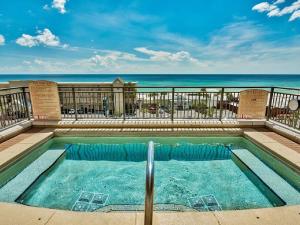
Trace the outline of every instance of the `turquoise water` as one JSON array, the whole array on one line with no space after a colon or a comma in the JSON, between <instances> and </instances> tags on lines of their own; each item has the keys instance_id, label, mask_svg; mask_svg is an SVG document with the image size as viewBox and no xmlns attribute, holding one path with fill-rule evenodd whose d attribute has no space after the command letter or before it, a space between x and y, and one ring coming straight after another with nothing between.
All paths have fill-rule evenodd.
<instances>
[{"instance_id":1,"label":"turquoise water","mask_svg":"<svg viewBox=\"0 0 300 225\"><path fill-rule=\"evenodd\" d=\"M135 209L144 204L145 174L145 143L150 140L154 140L159 151L156 155L155 168L155 197L154 201L156 205L180 205L191 209L191 201L202 196L213 195L223 210L255 208L279 206L285 204L240 161L223 147L217 147L217 151L213 151L216 147L216 142L224 144L232 144L233 148L245 147L248 143L241 137L231 138L147 138L55 138L48 150L62 148L67 144L85 143L84 147L75 147L70 150L45 173L17 200L21 203L34 206L71 210L82 192L101 193L108 196L105 206L122 206L125 211L129 205Z\"/></svg>"},{"instance_id":2,"label":"turquoise water","mask_svg":"<svg viewBox=\"0 0 300 225\"><path fill-rule=\"evenodd\" d=\"M111 75L107 75L103 74L99 75L89 75L91 74L77 75L72 74L66 75L4 75L0 75L0 82L5 82L9 80L52 80L58 82L110 82L117 78L115 77L120 77L129 82L138 82L139 85L146 86L273 86L296 87L300 87L300 75L262 75L244 75L234 74L214 75L210 74L192 75L183 74L181 75L171 75L173 74L166 75L162 74L150 75Z\"/></svg>"}]
</instances>

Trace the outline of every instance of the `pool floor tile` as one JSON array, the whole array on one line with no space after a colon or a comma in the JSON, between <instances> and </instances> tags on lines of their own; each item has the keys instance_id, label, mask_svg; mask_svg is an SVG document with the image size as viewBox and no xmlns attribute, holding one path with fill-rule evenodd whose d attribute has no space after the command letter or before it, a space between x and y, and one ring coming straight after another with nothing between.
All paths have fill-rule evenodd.
<instances>
[{"instance_id":1,"label":"pool floor tile","mask_svg":"<svg viewBox=\"0 0 300 225\"><path fill-rule=\"evenodd\" d=\"M205 196L200 196L188 199L188 200L190 207L200 212L211 211L218 211L222 210L222 209L214 195L203 195Z\"/></svg>"},{"instance_id":2,"label":"pool floor tile","mask_svg":"<svg viewBox=\"0 0 300 225\"><path fill-rule=\"evenodd\" d=\"M89 203L87 202L76 202L72 208L72 211L86 212L87 211L89 207Z\"/></svg>"},{"instance_id":3,"label":"pool floor tile","mask_svg":"<svg viewBox=\"0 0 300 225\"><path fill-rule=\"evenodd\" d=\"M96 193L92 192L82 191L80 194L79 198L76 201L72 207L72 211L91 212L98 210L106 205L106 203L109 197L109 195L101 193Z\"/></svg>"}]
</instances>

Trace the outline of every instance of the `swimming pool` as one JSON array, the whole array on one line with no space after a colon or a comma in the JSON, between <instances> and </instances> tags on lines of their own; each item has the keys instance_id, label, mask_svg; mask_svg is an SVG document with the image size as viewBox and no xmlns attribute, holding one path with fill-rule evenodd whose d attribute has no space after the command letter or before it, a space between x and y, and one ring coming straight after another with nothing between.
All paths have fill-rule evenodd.
<instances>
[{"instance_id":1,"label":"swimming pool","mask_svg":"<svg viewBox=\"0 0 300 225\"><path fill-rule=\"evenodd\" d=\"M154 198L155 210L180 211L198 211L243 209L272 207L296 204L300 204L299 183L299 174L274 157L251 142L241 137L180 137L142 138L124 137L98 138L56 137L41 146L0 175L0 201L11 201L32 206L79 211L120 211L143 210L145 194L145 175L147 144L152 139L155 143L155 175Z\"/></svg>"}]
</instances>

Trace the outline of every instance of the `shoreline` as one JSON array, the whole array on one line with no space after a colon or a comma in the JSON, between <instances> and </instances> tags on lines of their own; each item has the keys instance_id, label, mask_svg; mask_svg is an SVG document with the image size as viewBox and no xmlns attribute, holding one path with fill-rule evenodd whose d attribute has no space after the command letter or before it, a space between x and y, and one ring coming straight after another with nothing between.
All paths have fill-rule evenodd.
<instances>
[{"instance_id":1,"label":"shoreline","mask_svg":"<svg viewBox=\"0 0 300 225\"><path fill-rule=\"evenodd\" d=\"M273 76L269 74L264 75L260 74L251 75L243 74L234 74L230 75L222 74L215 75L207 74L192 75L186 74L168 74L170 75L156 74L152 75L148 74L139 74L141 75L133 74L103 74L99 75L93 74L53 74L49 75L39 74L35 74L17 75L13 74L9 75L0 74L0 83L5 83L10 80L49 80L61 83L100 83L111 82L118 77L122 78L125 82L137 82L139 87L148 86L160 87L161 86L170 86L168 87L177 86L202 87L213 88L217 86L230 86L234 87L249 86L251 87L270 86L293 87L300 88L300 75L289 75L291 74L281 75L278 74Z\"/></svg>"}]
</instances>

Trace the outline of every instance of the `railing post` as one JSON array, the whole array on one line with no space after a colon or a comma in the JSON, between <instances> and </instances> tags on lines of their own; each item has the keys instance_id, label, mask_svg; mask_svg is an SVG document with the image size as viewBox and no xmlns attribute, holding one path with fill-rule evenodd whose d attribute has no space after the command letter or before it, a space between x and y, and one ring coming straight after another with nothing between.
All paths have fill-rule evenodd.
<instances>
[{"instance_id":1,"label":"railing post","mask_svg":"<svg viewBox=\"0 0 300 225\"><path fill-rule=\"evenodd\" d=\"M75 112L75 120L77 121L78 120L78 116L77 107L76 98L75 93L76 95L75 90L75 89L76 88L72 87L72 91L73 105Z\"/></svg>"},{"instance_id":2,"label":"railing post","mask_svg":"<svg viewBox=\"0 0 300 225\"><path fill-rule=\"evenodd\" d=\"M172 123L174 120L174 104L175 92L175 88L172 88L172 103L171 118Z\"/></svg>"},{"instance_id":3,"label":"railing post","mask_svg":"<svg viewBox=\"0 0 300 225\"><path fill-rule=\"evenodd\" d=\"M152 141L150 141L148 147L147 161L146 172L146 183L145 190L146 188L145 199L145 209L144 213L145 213L144 221L144 225L152 225L153 213L153 206L154 186L154 142Z\"/></svg>"},{"instance_id":4,"label":"railing post","mask_svg":"<svg viewBox=\"0 0 300 225\"><path fill-rule=\"evenodd\" d=\"M223 108L224 96L224 88L222 88L221 91L220 107L220 109L219 121L222 121L223 112Z\"/></svg>"},{"instance_id":5,"label":"railing post","mask_svg":"<svg viewBox=\"0 0 300 225\"><path fill-rule=\"evenodd\" d=\"M126 101L125 103L126 99L125 94L125 89L126 88L122 87L123 97L122 95L123 99L123 107L122 105L123 109L123 119L125 122L126 118Z\"/></svg>"},{"instance_id":6,"label":"railing post","mask_svg":"<svg viewBox=\"0 0 300 225\"><path fill-rule=\"evenodd\" d=\"M22 87L23 96L25 104L26 112L28 119L29 120L30 120L29 107L28 102L26 96L25 87Z\"/></svg>"},{"instance_id":7,"label":"railing post","mask_svg":"<svg viewBox=\"0 0 300 225\"><path fill-rule=\"evenodd\" d=\"M271 112L272 114L271 107L273 99L274 91L274 87L272 87L270 92L270 96L268 106L267 116L267 120L269 120L271 117Z\"/></svg>"}]
</instances>

